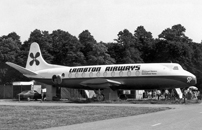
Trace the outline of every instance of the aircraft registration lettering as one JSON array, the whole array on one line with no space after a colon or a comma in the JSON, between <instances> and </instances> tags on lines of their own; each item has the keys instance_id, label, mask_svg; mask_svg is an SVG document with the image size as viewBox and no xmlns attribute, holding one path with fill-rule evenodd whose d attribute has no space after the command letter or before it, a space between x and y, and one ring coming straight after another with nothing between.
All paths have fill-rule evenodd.
<instances>
[{"instance_id":1,"label":"aircraft registration lettering","mask_svg":"<svg viewBox=\"0 0 202 130\"><path fill-rule=\"evenodd\" d=\"M140 70L140 65L137 65L133 66L116 66L106 67L105 71L129 71L136 70Z\"/></svg>"},{"instance_id":2,"label":"aircraft registration lettering","mask_svg":"<svg viewBox=\"0 0 202 130\"><path fill-rule=\"evenodd\" d=\"M90 67L86 68L72 68L68 71L71 73L82 72L99 72L101 69L101 67Z\"/></svg>"},{"instance_id":3,"label":"aircraft registration lettering","mask_svg":"<svg viewBox=\"0 0 202 130\"><path fill-rule=\"evenodd\" d=\"M155 70L142 70L142 75L156 75L157 73L157 71Z\"/></svg>"}]
</instances>

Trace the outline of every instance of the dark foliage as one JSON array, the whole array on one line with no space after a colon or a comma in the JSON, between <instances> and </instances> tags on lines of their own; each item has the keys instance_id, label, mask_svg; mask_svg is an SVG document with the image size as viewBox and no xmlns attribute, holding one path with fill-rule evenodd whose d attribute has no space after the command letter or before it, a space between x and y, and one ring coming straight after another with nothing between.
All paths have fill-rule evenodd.
<instances>
[{"instance_id":1,"label":"dark foliage","mask_svg":"<svg viewBox=\"0 0 202 130\"><path fill-rule=\"evenodd\" d=\"M20 36L13 32L7 35L0 37L0 84L10 83L13 81L28 80L18 72L11 68L6 65L5 62L9 61L25 67L30 44L33 42L37 42L40 46L44 58L48 63L57 64L70 66L89 65L113 64L136 63L160 63L165 62L169 63L172 62L179 63L185 69L191 72L197 76L198 82L197 87L202 86L202 70L201 72L202 64L202 47L201 43L195 43L189 38L185 34L186 29L180 24L178 24L173 26L162 31L162 32L157 39L154 39L151 32L148 31L142 26L137 27L133 34L126 29L118 33L117 38L114 43L109 43L97 42L89 31L85 30L79 34L78 38L75 36L73 36L67 32L62 30L56 30L51 33L47 31L43 31L36 29L31 33L29 39L22 44L20 40Z\"/></svg>"}]
</instances>

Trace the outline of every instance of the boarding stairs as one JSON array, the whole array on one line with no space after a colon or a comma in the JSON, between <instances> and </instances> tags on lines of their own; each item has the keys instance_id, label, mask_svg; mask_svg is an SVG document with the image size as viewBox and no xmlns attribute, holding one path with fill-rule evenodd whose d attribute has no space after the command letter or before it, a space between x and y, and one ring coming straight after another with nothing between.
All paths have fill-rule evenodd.
<instances>
[{"instance_id":1,"label":"boarding stairs","mask_svg":"<svg viewBox=\"0 0 202 130\"><path fill-rule=\"evenodd\" d=\"M183 98L183 94L180 88L175 88L175 90L181 100Z\"/></svg>"}]
</instances>

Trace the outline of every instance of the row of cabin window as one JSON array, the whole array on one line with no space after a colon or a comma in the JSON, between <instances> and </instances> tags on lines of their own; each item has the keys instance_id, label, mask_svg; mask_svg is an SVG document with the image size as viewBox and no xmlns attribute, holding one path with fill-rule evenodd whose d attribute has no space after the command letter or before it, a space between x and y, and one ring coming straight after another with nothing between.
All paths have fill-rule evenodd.
<instances>
[{"instance_id":1,"label":"row of cabin window","mask_svg":"<svg viewBox=\"0 0 202 130\"><path fill-rule=\"evenodd\" d=\"M97 72L96 75L96 77L100 77L101 73L99 72ZM71 78L73 77L73 74L71 73L69 73L68 77ZM113 72L115 71L111 72L111 76L114 77L115 76L115 72ZM79 73L75 73L75 77L78 78L79 76L80 78ZM123 71L120 71L119 74L119 76L123 76ZM131 76L131 71L128 71L127 74L127 76ZM106 72L104 72L103 75L105 77L107 77L108 73ZM90 74L89 72L89 77L93 77L93 72L91 72ZM83 72L81 75L81 77L85 77L85 73ZM139 75L139 72L136 72L136 75Z\"/></svg>"}]
</instances>

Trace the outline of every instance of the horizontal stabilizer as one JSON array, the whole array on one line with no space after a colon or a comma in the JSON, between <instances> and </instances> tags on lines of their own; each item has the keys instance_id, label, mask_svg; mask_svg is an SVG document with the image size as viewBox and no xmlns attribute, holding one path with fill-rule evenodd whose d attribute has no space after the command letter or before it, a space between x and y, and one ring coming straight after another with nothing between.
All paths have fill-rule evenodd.
<instances>
[{"instance_id":1,"label":"horizontal stabilizer","mask_svg":"<svg viewBox=\"0 0 202 130\"><path fill-rule=\"evenodd\" d=\"M11 67L16 69L17 70L21 73L25 75L36 75L38 74L34 72L20 66L10 62L6 62L7 65L11 66Z\"/></svg>"},{"instance_id":2,"label":"horizontal stabilizer","mask_svg":"<svg viewBox=\"0 0 202 130\"><path fill-rule=\"evenodd\" d=\"M88 80L81 82L81 85L86 86L96 85L107 84L107 83L113 85L121 85L122 83L117 81L106 79L90 79L92 80Z\"/></svg>"}]
</instances>

